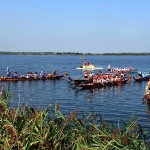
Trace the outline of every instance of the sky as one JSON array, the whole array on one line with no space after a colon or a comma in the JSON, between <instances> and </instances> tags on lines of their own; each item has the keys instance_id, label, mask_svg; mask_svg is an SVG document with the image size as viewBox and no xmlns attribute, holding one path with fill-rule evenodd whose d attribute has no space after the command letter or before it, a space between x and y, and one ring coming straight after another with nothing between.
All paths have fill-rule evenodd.
<instances>
[{"instance_id":1,"label":"sky","mask_svg":"<svg viewBox=\"0 0 150 150\"><path fill-rule=\"evenodd\" d=\"M0 0L0 51L27 52L70 52L93 53L107 53L130 52L150 52L150 0Z\"/></svg>"}]
</instances>

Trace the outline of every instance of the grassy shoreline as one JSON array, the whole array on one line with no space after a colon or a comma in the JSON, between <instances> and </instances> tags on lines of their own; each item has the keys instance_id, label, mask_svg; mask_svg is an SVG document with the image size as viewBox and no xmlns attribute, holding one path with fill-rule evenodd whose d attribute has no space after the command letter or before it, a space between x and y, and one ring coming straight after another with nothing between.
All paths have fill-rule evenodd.
<instances>
[{"instance_id":1,"label":"grassy shoreline","mask_svg":"<svg viewBox=\"0 0 150 150\"><path fill-rule=\"evenodd\" d=\"M118 123L118 127L114 127L114 125L109 123L104 120L104 118L96 114L90 114L79 119L76 112L71 112L68 116L64 116L59 110L60 106L57 104L53 107L49 105L46 110L37 110L26 105L22 106L21 107L19 103L17 108L12 108L11 104L9 99L3 99L1 96L0 101L0 149L16 149L35 150L39 149L46 150L52 149L56 150L60 149L65 150L74 150L78 149L83 150L106 150L111 149L116 150L122 149L126 150L131 149L137 149L142 150L149 148L146 142L146 133L138 123L138 121L133 115L129 120L129 121L124 123L124 127L121 128Z\"/></svg>"},{"instance_id":2,"label":"grassy shoreline","mask_svg":"<svg viewBox=\"0 0 150 150\"><path fill-rule=\"evenodd\" d=\"M82 56L95 55L100 56L98 55L102 56L105 56L110 55L115 56L113 55L118 56L122 55L129 56L150 56L150 53L142 52L136 53L130 52L114 53L87 53L71 52L8 52L0 51L0 55L73 55Z\"/></svg>"}]
</instances>

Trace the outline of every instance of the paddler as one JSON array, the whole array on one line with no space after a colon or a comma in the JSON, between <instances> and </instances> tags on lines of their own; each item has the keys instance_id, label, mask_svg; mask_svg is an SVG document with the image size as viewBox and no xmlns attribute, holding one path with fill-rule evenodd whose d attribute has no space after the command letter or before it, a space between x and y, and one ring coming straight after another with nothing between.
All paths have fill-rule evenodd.
<instances>
[{"instance_id":1,"label":"paddler","mask_svg":"<svg viewBox=\"0 0 150 150\"><path fill-rule=\"evenodd\" d=\"M84 72L84 79L87 80L88 80L88 71L86 69Z\"/></svg>"},{"instance_id":2,"label":"paddler","mask_svg":"<svg viewBox=\"0 0 150 150\"><path fill-rule=\"evenodd\" d=\"M94 73L93 72L89 72L91 73L88 75L88 80L91 82L93 82Z\"/></svg>"},{"instance_id":3,"label":"paddler","mask_svg":"<svg viewBox=\"0 0 150 150\"><path fill-rule=\"evenodd\" d=\"M6 77L10 77L11 71L10 73L9 67L7 67L6 72Z\"/></svg>"},{"instance_id":4,"label":"paddler","mask_svg":"<svg viewBox=\"0 0 150 150\"><path fill-rule=\"evenodd\" d=\"M35 79L38 79L38 73L36 71L33 76Z\"/></svg>"},{"instance_id":5,"label":"paddler","mask_svg":"<svg viewBox=\"0 0 150 150\"><path fill-rule=\"evenodd\" d=\"M42 78L46 78L46 76L44 72L42 71L41 70L40 77Z\"/></svg>"},{"instance_id":6,"label":"paddler","mask_svg":"<svg viewBox=\"0 0 150 150\"><path fill-rule=\"evenodd\" d=\"M109 64L108 67L108 71L111 71L111 68Z\"/></svg>"},{"instance_id":7,"label":"paddler","mask_svg":"<svg viewBox=\"0 0 150 150\"><path fill-rule=\"evenodd\" d=\"M15 72L14 71L13 78L18 78L18 74L19 73Z\"/></svg>"},{"instance_id":8,"label":"paddler","mask_svg":"<svg viewBox=\"0 0 150 150\"><path fill-rule=\"evenodd\" d=\"M53 73L52 73L54 77L56 75L56 71L57 70L53 69Z\"/></svg>"}]
</instances>

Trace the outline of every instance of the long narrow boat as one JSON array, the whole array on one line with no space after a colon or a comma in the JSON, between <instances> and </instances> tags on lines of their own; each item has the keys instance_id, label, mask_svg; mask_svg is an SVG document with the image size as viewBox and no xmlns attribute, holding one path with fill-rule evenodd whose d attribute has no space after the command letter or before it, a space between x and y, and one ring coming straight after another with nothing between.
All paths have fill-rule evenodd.
<instances>
[{"instance_id":1,"label":"long narrow boat","mask_svg":"<svg viewBox=\"0 0 150 150\"><path fill-rule=\"evenodd\" d=\"M10 78L4 77L0 77L0 82L4 82L7 81L5 82L19 81L31 81L44 80L56 80L57 78L57 80L61 78L67 76L65 74L63 75L59 75L47 77L41 78L33 78L35 77L28 78L24 77L20 78Z\"/></svg>"},{"instance_id":2,"label":"long narrow boat","mask_svg":"<svg viewBox=\"0 0 150 150\"><path fill-rule=\"evenodd\" d=\"M63 75L56 75L58 76L53 76L42 78L40 79L43 80L54 80L59 79L65 76Z\"/></svg>"},{"instance_id":3,"label":"long narrow boat","mask_svg":"<svg viewBox=\"0 0 150 150\"><path fill-rule=\"evenodd\" d=\"M135 69L131 67L127 68L109 68L108 66L108 71L111 72L116 72L129 73L135 73L139 70L136 68Z\"/></svg>"},{"instance_id":4,"label":"long narrow boat","mask_svg":"<svg viewBox=\"0 0 150 150\"><path fill-rule=\"evenodd\" d=\"M143 77L145 78L141 77L135 77L133 76L134 81L137 82L148 81L150 78L150 77Z\"/></svg>"},{"instance_id":5,"label":"long narrow boat","mask_svg":"<svg viewBox=\"0 0 150 150\"><path fill-rule=\"evenodd\" d=\"M22 78L13 78L9 77L11 78L5 77L0 77L0 81L9 81L7 82L12 81L24 81L28 79L24 77Z\"/></svg>"},{"instance_id":6,"label":"long narrow boat","mask_svg":"<svg viewBox=\"0 0 150 150\"><path fill-rule=\"evenodd\" d=\"M122 86L122 84L120 83L108 84L94 83L82 83L80 84L76 87L81 87L85 89L89 89L100 88L108 86L108 87L111 86L118 86L116 85ZM128 81L124 82L125 83Z\"/></svg>"},{"instance_id":7,"label":"long narrow boat","mask_svg":"<svg viewBox=\"0 0 150 150\"><path fill-rule=\"evenodd\" d=\"M75 85L77 85L73 88L80 87L87 89L94 88L99 88L109 86L121 86L125 84L126 84L126 83L131 81L131 76L129 76L125 79L119 80L118 81L103 83L105 84L99 83L94 83L87 80L80 80L78 79L74 80L69 77L68 77L70 81L68 82L74 82Z\"/></svg>"}]
</instances>

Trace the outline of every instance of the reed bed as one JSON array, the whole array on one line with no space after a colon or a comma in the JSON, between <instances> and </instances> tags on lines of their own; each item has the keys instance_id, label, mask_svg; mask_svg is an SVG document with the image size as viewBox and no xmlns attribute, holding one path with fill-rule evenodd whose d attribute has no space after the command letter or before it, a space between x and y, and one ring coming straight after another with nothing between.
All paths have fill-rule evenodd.
<instances>
[{"instance_id":1,"label":"reed bed","mask_svg":"<svg viewBox=\"0 0 150 150\"><path fill-rule=\"evenodd\" d=\"M45 110L37 110L33 108L26 105L22 106L18 105L18 108L12 108L8 99L0 98L0 150L12 149L13 150L121 150L144 150L149 149L148 145L146 142L146 134L147 132L143 130L141 126L137 123L138 121L133 115L128 122L124 122L124 127L121 128L119 122L117 127L114 127L114 125L106 122L102 116L95 114L90 114L86 117L78 118L76 112L72 112L67 116L63 115L59 110L60 106L57 104L53 107L49 105Z\"/></svg>"}]
</instances>

